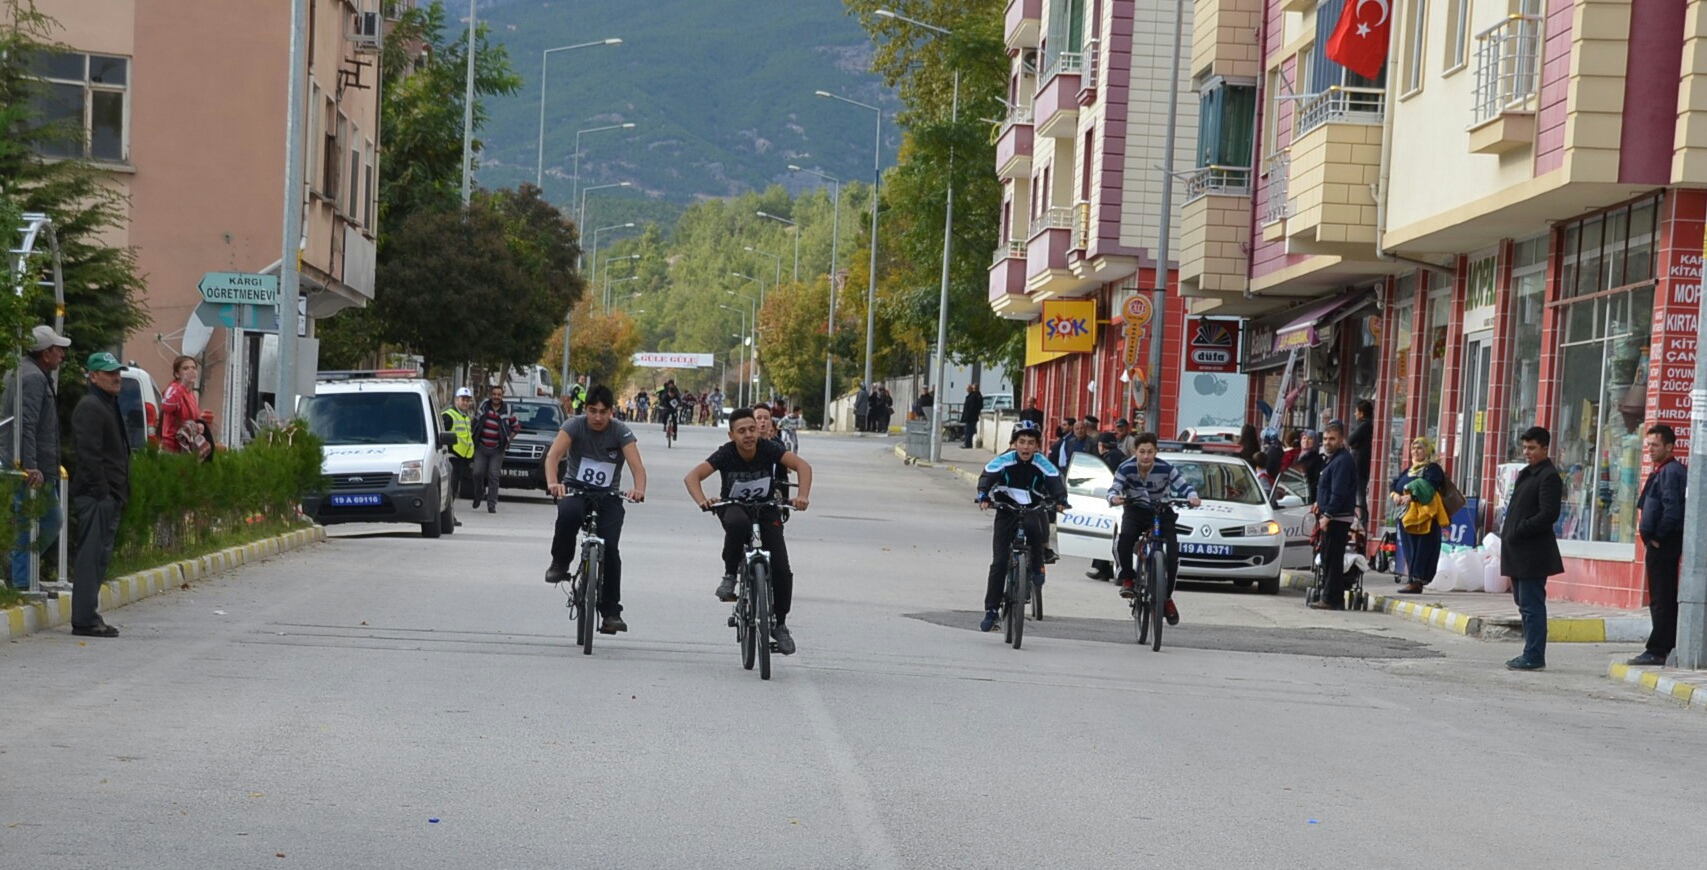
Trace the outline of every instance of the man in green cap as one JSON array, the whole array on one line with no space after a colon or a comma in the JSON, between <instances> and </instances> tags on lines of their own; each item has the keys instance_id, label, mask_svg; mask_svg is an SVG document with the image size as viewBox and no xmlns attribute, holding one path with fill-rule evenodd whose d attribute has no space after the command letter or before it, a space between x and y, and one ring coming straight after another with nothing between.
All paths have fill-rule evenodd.
<instances>
[{"instance_id":1,"label":"man in green cap","mask_svg":"<svg viewBox=\"0 0 1707 870\"><path fill-rule=\"evenodd\" d=\"M97 612L100 590L106 577L123 508L130 495L129 476L130 443L117 401L125 368L109 351L92 354L85 365L91 388L75 407L72 416L73 442L78 462L72 479L71 496L78 518L73 574L72 632L75 636L118 637L118 630L106 624Z\"/></svg>"}]
</instances>

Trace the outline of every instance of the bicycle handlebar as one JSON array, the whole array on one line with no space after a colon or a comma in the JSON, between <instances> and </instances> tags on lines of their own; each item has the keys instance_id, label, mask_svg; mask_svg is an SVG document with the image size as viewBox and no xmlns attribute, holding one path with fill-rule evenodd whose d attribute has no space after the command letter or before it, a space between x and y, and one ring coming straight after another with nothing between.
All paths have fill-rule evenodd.
<instances>
[{"instance_id":1,"label":"bicycle handlebar","mask_svg":"<svg viewBox=\"0 0 1707 870\"><path fill-rule=\"evenodd\" d=\"M568 490L573 490L580 494L610 497L617 497L628 503L639 503L644 500L630 498L628 494L618 490L593 486L574 478L565 478L558 483Z\"/></svg>"}]
</instances>

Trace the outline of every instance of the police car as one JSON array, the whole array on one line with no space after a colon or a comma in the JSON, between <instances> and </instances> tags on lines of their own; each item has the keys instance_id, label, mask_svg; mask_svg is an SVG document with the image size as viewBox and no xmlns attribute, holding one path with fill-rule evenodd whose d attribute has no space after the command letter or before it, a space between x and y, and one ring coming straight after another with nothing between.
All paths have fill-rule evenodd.
<instances>
[{"instance_id":1,"label":"police car","mask_svg":"<svg viewBox=\"0 0 1707 870\"><path fill-rule=\"evenodd\" d=\"M1179 470L1198 492L1203 505L1178 511L1177 528L1180 547L1179 575L1185 579L1230 581L1240 586L1256 585L1264 594L1277 594L1283 567L1306 567L1309 563L1306 509L1302 497L1286 492L1273 501L1248 465L1234 456L1204 451L1200 446L1164 441L1160 458ZM1111 559L1124 509L1108 505L1106 496L1114 473L1093 453L1075 453L1065 473L1071 508L1058 521L1058 552L1087 559Z\"/></svg>"}]
</instances>

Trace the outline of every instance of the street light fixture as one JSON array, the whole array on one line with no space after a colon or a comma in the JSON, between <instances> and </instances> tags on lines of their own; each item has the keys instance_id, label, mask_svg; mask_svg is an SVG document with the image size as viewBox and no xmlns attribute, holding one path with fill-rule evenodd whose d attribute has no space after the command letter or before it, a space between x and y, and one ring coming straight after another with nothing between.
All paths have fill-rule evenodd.
<instances>
[{"instance_id":1,"label":"street light fixture","mask_svg":"<svg viewBox=\"0 0 1707 870\"><path fill-rule=\"evenodd\" d=\"M641 276L635 275L613 280L610 280L607 275L604 291L605 298L604 303L605 312L607 316L610 314L613 298L611 294L611 285L640 280ZM634 295L640 295L637 291Z\"/></svg>"},{"instance_id":2,"label":"street light fixture","mask_svg":"<svg viewBox=\"0 0 1707 870\"><path fill-rule=\"evenodd\" d=\"M835 192L833 214L832 239L832 255L830 267L830 295L826 334L827 338L825 373L823 429L828 432L831 422L831 402L833 395L833 343L837 297L836 279L839 260L839 218L841 194L840 178L817 170L805 169L792 163L788 167L793 172L804 172L830 182Z\"/></svg>"},{"instance_id":3,"label":"street light fixture","mask_svg":"<svg viewBox=\"0 0 1707 870\"><path fill-rule=\"evenodd\" d=\"M580 201L577 214L576 224L578 228L585 228L585 215L587 195L596 190L632 187L632 182L625 181L611 184L599 185L582 189L580 193ZM582 256L581 268L585 269L585 255Z\"/></svg>"},{"instance_id":4,"label":"street light fixture","mask_svg":"<svg viewBox=\"0 0 1707 870\"><path fill-rule=\"evenodd\" d=\"M538 145L536 152L536 187L543 187L543 153L545 141L545 110L548 79L546 74L548 58L553 53L604 45L618 45L623 42L619 37L547 49L542 52Z\"/></svg>"},{"instance_id":5,"label":"street light fixture","mask_svg":"<svg viewBox=\"0 0 1707 870\"><path fill-rule=\"evenodd\" d=\"M597 267L598 271L605 275L602 297L604 306L608 314L611 304L610 289L611 281L608 271L608 265L614 261L629 261L641 259L641 255L637 254L606 257ZM640 276L632 276L628 278L620 279L623 281L636 279Z\"/></svg>"},{"instance_id":6,"label":"street light fixture","mask_svg":"<svg viewBox=\"0 0 1707 870\"><path fill-rule=\"evenodd\" d=\"M781 259L780 255L775 254L765 251L754 246L747 245L742 248L747 252L763 255L772 258L775 262L775 277L771 286L780 286L780 265Z\"/></svg>"},{"instance_id":7,"label":"street light fixture","mask_svg":"<svg viewBox=\"0 0 1707 870\"><path fill-rule=\"evenodd\" d=\"M796 221L770 214L762 210L756 212L757 216L788 225L794 228L794 264L792 281L799 283L800 226Z\"/></svg>"},{"instance_id":8,"label":"street light fixture","mask_svg":"<svg viewBox=\"0 0 1707 870\"><path fill-rule=\"evenodd\" d=\"M591 257L593 261L593 270L589 278L596 283L599 270L597 256L599 234L604 231L633 228L637 225L633 221L595 229L593 233L593 242L591 252Z\"/></svg>"},{"instance_id":9,"label":"street light fixture","mask_svg":"<svg viewBox=\"0 0 1707 870\"><path fill-rule=\"evenodd\" d=\"M932 382L938 394L932 405L932 422L929 452L929 460L934 463L941 462L943 414L948 398L944 389L947 329L954 201L954 152L951 140L946 188L946 205L940 288L936 354ZM950 30L913 19L886 9L878 9L875 15L908 23L929 31L938 36L953 36ZM960 82L960 72L955 69L953 77L953 92L951 108L950 127L957 125Z\"/></svg>"},{"instance_id":10,"label":"street light fixture","mask_svg":"<svg viewBox=\"0 0 1707 870\"><path fill-rule=\"evenodd\" d=\"M749 346L753 344L748 326L748 309L734 307L727 305L719 304L719 308L735 312L742 318L742 335L734 336ZM747 378L743 377L738 385L738 405L747 406ZM734 291L728 291L732 296Z\"/></svg>"},{"instance_id":11,"label":"street light fixture","mask_svg":"<svg viewBox=\"0 0 1707 870\"><path fill-rule=\"evenodd\" d=\"M749 295L739 294L732 290L725 290L728 295L746 299L753 308L752 323L753 342L750 355L752 370L750 377L754 385L749 398L756 400L759 393L759 386L762 382L757 361L757 339L760 333L757 317L759 310L763 308L766 286L763 279L732 271L729 275L759 284L759 296L755 299Z\"/></svg>"},{"instance_id":12,"label":"street light fixture","mask_svg":"<svg viewBox=\"0 0 1707 870\"><path fill-rule=\"evenodd\" d=\"M877 107L823 90L816 90L816 96L835 100L873 111L876 115L876 133L874 149L874 170L871 207L870 255L864 373L864 383L868 388L871 382L874 345L875 308L878 232L878 210L881 174L882 109Z\"/></svg>"},{"instance_id":13,"label":"street light fixture","mask_svg":"<svg viewBox=\"0 0 1707 870\"><path fill-rule=\"evenodd\" d=\"M583 134L628 129L633 129L636 125L631 122L578 130L576 134L573 159L574 167L572 194L571 203L575 202L579 192L579 159L581 155L580 138Z\"/></svg>"}]
</instances>

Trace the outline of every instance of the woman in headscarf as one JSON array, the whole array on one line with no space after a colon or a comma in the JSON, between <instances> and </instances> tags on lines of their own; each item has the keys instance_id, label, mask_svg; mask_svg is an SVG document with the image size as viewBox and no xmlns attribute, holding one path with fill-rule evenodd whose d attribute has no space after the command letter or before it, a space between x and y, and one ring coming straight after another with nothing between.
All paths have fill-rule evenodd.
<instances>
[{"instance_id":1,"label":"woman in headscarf","mask_svg":"<svg viewBox=\"0 0 1707 870\"><path fill-rule=\"evenodd\" d=\"M1250 465L1254 471L1262 471L1264 461L1256 427L1252 424L1247 423L1241 429L1239 439L1239 446L1236 455Z\"/></svg>"},{"instance_id":2,"label":"woman in headscarf","mask_svg":"<svg viewBox=\"0 0 1707 870\"><path fill-rule=\"evenodd\" d=\"M1403 514L1399 530L1400 545L1407 562L1408 583L1398 591L1410 594L1420 593L1435 577L1442 544L1442 531L1451 520L1446 517L1438 492L1446 483L1444 472L1436 460L1434 444L1427 437L1417 437L1410 445L1410 465L1395 478L1391 487L1391 501Z\"/></svg>"}]
</instances>

